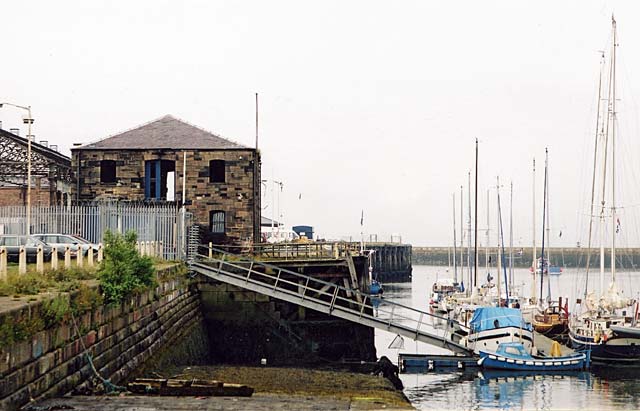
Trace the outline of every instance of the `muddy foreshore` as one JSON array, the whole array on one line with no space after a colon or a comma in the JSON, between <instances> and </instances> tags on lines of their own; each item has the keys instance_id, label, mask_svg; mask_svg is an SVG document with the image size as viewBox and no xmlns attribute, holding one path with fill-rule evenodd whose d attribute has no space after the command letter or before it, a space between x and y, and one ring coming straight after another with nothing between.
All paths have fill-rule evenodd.
<instances>
[{"instance_id":1,"label":"muddy foreshore","mask_svg":"<svg viewBox=\"0 0 640 411\"><path fill-rule=\"evenodd\" d=\"M162 377L168 377L186 379L208 379L247 385L255 389L253 397L174 397L142 396L123 393L115 395L91 396L74 396L51 399L28 405L25 409L44 411L65 409L81 411L114 410L162 411L169 410L268 410L279 409L302 410L366 410L389 409L408 410L413 408L402 392L398 390L385 378L368 374L344 371L283 367L209 366L191 366L164 370Z\"/></svg>"}]
</instances>

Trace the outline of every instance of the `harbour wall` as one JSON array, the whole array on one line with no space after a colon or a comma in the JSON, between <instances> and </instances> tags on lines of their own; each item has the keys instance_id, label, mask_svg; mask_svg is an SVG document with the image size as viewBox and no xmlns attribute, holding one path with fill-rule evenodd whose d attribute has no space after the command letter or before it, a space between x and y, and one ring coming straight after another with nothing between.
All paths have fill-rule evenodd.
<instances>
[{"instance_id":1,"label":"harbour wall","mask_svg":"<svg viewBox=\"0 0 640 411\"><path fill-rule=\"evenodd\" d=\"M33 398L59 396L77 390L90 389L96 382L92 364L100 375L114 384L122 383L130 373L142 365L165 346L172 344L203 322L198 291L183 279L163 282L155 288L141 293L117 305L104 305L73 317L66 315L58 325L36 333L31 337L0 348L2 359L0 363L0 409L13 410L27 403ZM0 323L5 329L8 324L27 324L47 316L44 300L22 304L11 311L5 311L0 314Z\"/></svg>"},{"instance_id":2,"label":"harbour wall","mask_svg":"<svg viewBox=\"0 0 640 411\"><path fill-rule=\"evenodd\" d=\"M376 359L374 329L336 318L233 286L217 282L202 276L164 281L154 289L142 292L118 305L101 305L72 317L68 314L56 325L0 347L0 410L16 410L33 399L65 395L71 392L91 392L100 385L92 367L104 378L117 385L124 385L127 380L148 370L157 370L176 365L235 363L257 365L264 359L271 365L307 365L347 360L372 361ZM51 301L52 295L37 301L24 301L12 309L0 312L0 338L10 325L31 323L48 315L46 301ZM329 265L322 268L307 264L298 271L316 270L318 276L337 282L350 274L346 266ZM358 258L356 264L357 273L366 273L365 258Z\"/></svg>"},{"instance_id":3,"label":"harbour wall","mask_svg":"<svg viewBox=\"0 0 640 411\"><path fill-rule=\"evenodd\" d=\"M453 247L412 247L412 263L419 265L435 265L446 266L453 263ZM564 248L552 247L545 250L545 254L550 256L551 264L569 268L586 266L587 258L589 249L585 248L570 247ZM631 269L640 267L640 248L635 248L616 248L617 266L622 268ZM519 247L514 249L513 263L515 267L526 268L530 267L532 262L532 247ZM600 266L600 250L592 248L590 253L589 264L594 269ZM468 255L466 247L462 251L457 247L457 262L459 266L461 260L466 267ZM490 247L487 253L491 256L492 266L496 265L498 253L497 247ZM485 265L487 249L481 247L478 251L479 265ZM610 250L606 249L605 267L610 267ZM506 249L505 261L508 261L508 249ZM470 260L473 264L473 249ZM537 248L538 256L542 248Z\"/></svg>"}]
</instances>

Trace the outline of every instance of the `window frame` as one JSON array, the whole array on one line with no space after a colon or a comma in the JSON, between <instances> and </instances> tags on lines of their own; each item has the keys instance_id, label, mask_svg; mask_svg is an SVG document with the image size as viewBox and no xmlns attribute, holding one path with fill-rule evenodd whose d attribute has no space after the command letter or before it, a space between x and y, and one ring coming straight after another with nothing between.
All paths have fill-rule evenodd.
<instances>
[{"instance_id":1,"label":"window frame","mask_svg":"<svg viewBox=\"0 0 640 411\"><path fill-rule=\"evenodd\" d=\"M222 159L213 159L209 161L209 183L226 183L226 161Z\"/></svg>"},{"instance_id":2,"label":"window frame","mask_svg":"<svg viewBox=\"0 0 640 411\"><path fill-rule=\"evenodd\" d=\"M104 159L100 161L100 184L113 184L117 183L117 164L115 160ZM105 170L107 170L107 164L112 165L112 172L108 173L105 173ZM108 181L106 177L111 177Z\"/></svg>"}]
</instances>

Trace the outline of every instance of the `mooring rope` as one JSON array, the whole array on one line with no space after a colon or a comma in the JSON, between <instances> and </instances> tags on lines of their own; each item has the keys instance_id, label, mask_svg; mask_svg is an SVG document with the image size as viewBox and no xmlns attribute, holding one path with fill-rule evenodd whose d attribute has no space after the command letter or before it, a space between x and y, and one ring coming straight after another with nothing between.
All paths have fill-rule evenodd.
<instances>
[{"instance_id":1,"label":"mooring rope","mask_svg":"<svg viewBox=\"0 0 640 411\"><path fill-rule=\"evenodd\" d=\"M89 354L83 338L78 328L76 320L72 310L70 310L71 317L76 335L79 339L82 346L83 352L88 361L93 372L96 377L102 382L106 394L107 393L117 392L121 392L128 391L126 387L117 385L112 383L109 379L106 379L100 375L95 366L92 359L92 356Z\"/></svg>"}]
</instances>

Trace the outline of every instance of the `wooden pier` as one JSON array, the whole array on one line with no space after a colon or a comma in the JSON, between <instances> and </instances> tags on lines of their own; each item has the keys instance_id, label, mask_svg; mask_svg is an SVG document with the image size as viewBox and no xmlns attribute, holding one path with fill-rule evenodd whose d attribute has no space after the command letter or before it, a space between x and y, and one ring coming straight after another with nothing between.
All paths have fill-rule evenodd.
<instances>
[{"instance_id":1,"label":"wooden pier","mask_svg":"<svg viewBox=\"0 0 640 411\"><path fill-rule=\"evenodd\" d=\"M373 276L382 282L403 281L410 281L412 272L412 245L393 243L380 243L368 242L363 244L366 250L373 250Z\"/></svg>"}]
</instances>

